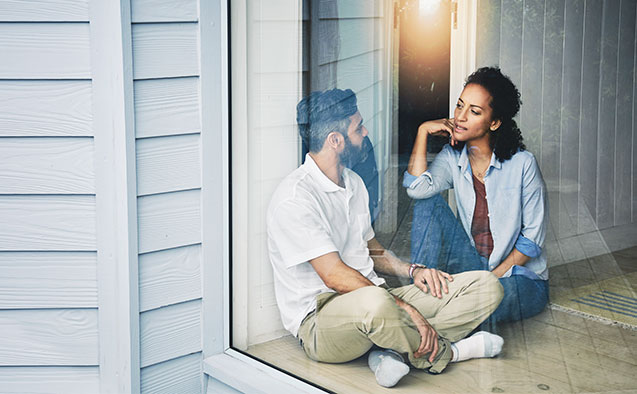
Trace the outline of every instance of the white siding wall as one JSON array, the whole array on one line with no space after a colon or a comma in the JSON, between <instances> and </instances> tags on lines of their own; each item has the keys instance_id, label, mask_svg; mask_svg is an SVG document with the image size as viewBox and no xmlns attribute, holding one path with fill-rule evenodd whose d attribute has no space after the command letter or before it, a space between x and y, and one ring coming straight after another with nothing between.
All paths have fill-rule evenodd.
<instances>
[{"instance_id":1,"label":"white siding wall","mask_svg":"<svg viewBox=\"0 0 637 394\"><path fill-rule=\"evenodd\" d=\"M94 158L88 4L83 0L19 1L1 0L0 5L0 174L0 323L3 333L0 339L0 387L3 392L95 392L99 390L96 249L96 220Z\"/></svg>"},{"instance_id":2,"label":"white siding wall","mask_svg":"<svg viewBox=\"0 0 637 394\"><path fill-rule=\"evenodd\" d=\"M110 385L100 386L100 337L110 334L98 330L98 305L109 296L99 293L96 224L99 220L96 202L96 156L92 75L97 65L92 64L90 0L0 0L0 223L0 323L3 333L0 339L0 392L27 392L94 393ZM131 0L131 21L136 159L137 211L138 263L139 297L139 323L139 351L141 372L130 375L140 377L141 392L202 392L202 298L201 163L200 140L201 124L199 70L198 0ZM138 333L130 333L133 347Z\"/></svg>"},{"instance_id":3,"label":"white siding wall","mask_svg":"<svg viewBox=\"0 0 637 394\"><path fill-rule=\"evenodd\" d=\"M136 148L139 255L139 284L141 392L191 393L202 390L201 242L201 178L200 135L201 131L198 6L197 0L168 1L164 0L133 0L131 4Z\"/></svg>"},{"instance_id":4,"label":"white siding wall","mask_svg":"<svg viewBox=\"0 0 637 394\"><path fill-rule=\"evenodd\" d=\"M547 243L550 264L555 265L637 245L637 176L635 142L635 121L637 101L635 79L637 45L635 26L637 1L631 0L479 0L477 58L478 66L498 64L521 90L523 105L518 119L527 147L538 159L549 190L550 226Z\"/></svg>"}]
</instances>

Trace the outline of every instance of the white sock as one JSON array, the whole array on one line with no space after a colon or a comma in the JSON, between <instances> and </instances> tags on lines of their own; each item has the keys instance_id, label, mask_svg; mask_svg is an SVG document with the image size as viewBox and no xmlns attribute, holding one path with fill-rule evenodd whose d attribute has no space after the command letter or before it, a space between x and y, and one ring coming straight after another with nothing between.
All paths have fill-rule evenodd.
<instances>
[{"instance_id":1,"label":"white sock","mask_svg":"<svg viewBox=\"0 0 637 394\"><path fill-rule=\"evenodd\" d=\"M475 358L493 357L497 355L501 352L503 344L503 338L497 335L484 331L480 331L469 337L461 340L455 343L451 344L453 355L451 362L457 362Z\"/></svg>"},{"instance_id":2,"label":"white sock","mask_svg":"<svg viewBox=\"0 0 637 394\"><path fill-rule=\"evenodd\" d=\"M371 351L368 357L368 364L370 368L374 373L378 384L384 387L394 387L402 377L409 373L410 369L400 354L390 349L384 349Z\"/></svg>"}]
</instances>

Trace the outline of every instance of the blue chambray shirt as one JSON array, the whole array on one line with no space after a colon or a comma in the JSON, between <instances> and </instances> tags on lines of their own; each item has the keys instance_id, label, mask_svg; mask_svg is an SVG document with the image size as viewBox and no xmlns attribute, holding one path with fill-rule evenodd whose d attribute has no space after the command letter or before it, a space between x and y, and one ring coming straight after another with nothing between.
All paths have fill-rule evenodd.
<instances>
[{"instance_id":1,"label":"blue chambray shirt","mask_svg":"<svg viewBox=\"0 0 637 394\"><path fill-rule=\"evenodd\" d=\"M547 259L543 247L545 238L548 213L545 183L533 154L527 151L518 151L511 159L500 163L492 153L491 161L484 178L489 216L489 222L494 244L488 263L490 271L498 266L510 253L514 247L531 259L523 266L513 266L503 277L514 275L523 275L533 279L548 279ZM424 173L417 177L405 172L403 184L411 198L418 199L429 198L446 189L454 188L459 218L474 247L475 245L471 232L471 227L475 206L475 192L473 186L472 174L466 145L461 151L457 151L447 144Z\"/></svg>"}]
</instances>

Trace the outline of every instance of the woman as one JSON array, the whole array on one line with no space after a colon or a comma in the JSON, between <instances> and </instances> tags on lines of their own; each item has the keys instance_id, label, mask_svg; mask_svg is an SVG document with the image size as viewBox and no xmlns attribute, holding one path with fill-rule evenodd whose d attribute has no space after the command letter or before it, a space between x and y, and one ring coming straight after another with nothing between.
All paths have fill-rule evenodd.
<instances>
[{"instance_id":1,"label":"woman","mask_svg":"<svg viewBox=\"0 0 637 394\"><path fill-rule=\"evenodd\" d=\"M426 122L420 125L404 181L409 196L418 200L415 205L412 232L412 261L451 273L473 270L488 269L498 276L504 288L504 299L490 320L492 330L496 322L520 320L541 313L548 300L548 272L545 254L542 248L546 230L546 188L534 156L525 149L520 131L513 119L520 109L520 95L514 84L496 68L483 67L479 69L467 78L464 89L457 103L453 119L444 119ZM427 135L449 135L450 141L435 158L431 166L427 165ZM454 187L460 225L439 192Z\"/></svg>"}]
</instances>

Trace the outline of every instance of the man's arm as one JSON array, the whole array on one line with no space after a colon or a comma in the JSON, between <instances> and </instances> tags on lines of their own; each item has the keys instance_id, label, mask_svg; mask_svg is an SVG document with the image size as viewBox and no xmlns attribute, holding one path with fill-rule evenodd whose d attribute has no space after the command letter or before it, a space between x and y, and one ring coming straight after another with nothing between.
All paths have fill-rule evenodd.
<instances>
[{"instance_id":1,"label":"man's arm","mask_svg":"<svg viewBox=\"0 0 637 394\"><path fill-rule=\"evenodd\" d=\"M337 252L331 252L311 260L310 263L323 281L326 286L341 294L347 293L362 287L369 286L374 286L374 283L361 274L356 270L350 267L343 262Z\"/></svg>"},{"instance_id":2,"label":"man's arm","mask_svg":"<svg viewBox=\"0 0 637 394\"><path fill-rule=\"evenodd\" d=\"M374 262L374 269L381 273L405 278L409 278L409 272L411 264L401 261L393 252L384 249L380 243L374 238L368 241L368 248L371 256ZM426 293L430 290L432 295L441 299L443 293L448 293L447 281L453 281L452 275L436 269L427 268L423 266L420 266L412 272L414 283L416 286Z\"/></svg>"},{"instance_id":3,"label":"man's arm","mask_svg":"<svg viewBox=\"0 0 637 394\"><path fill-rule=\"evenodd\" d=\"M337 252L331 252L309 261L328 288L332 289L341 294L347 293L366 286L374 286L374 284L361 274L344 263ZM394 296L396 304L407 312L416 326L421 336L421 342L418 349L413 354L417 359L429 353L429 361L432 362L438 351L438 335L435 330L414 307L399 298ZM402 268L402 264L395 266L398 269ZM409 266L407 263L407 277Z\"/></svg>"}]
</instances>

